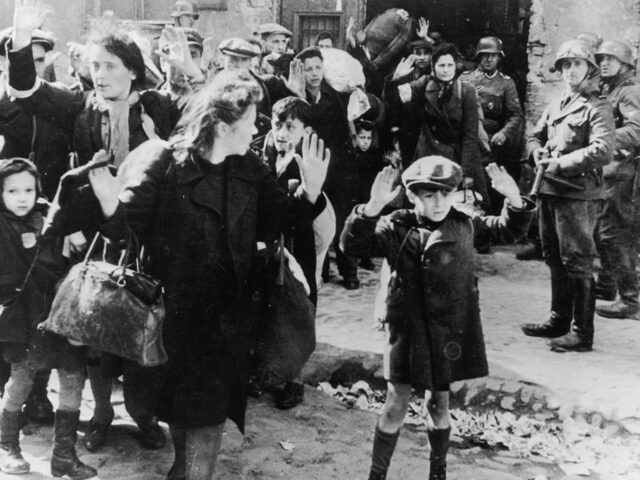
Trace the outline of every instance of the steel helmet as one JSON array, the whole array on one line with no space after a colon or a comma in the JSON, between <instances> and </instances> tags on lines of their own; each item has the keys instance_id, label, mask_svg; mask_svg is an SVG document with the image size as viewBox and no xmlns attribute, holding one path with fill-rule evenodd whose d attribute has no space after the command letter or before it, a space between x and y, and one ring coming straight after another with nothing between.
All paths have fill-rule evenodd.
<instances>
[{"instance_id":1,"label":"steel helmet","mask_svg":"<svg viewBox=\"0 0 640 480\"><path fill-rule=\"evenodd\" d=\"M561 69L560 64L563 60L573 58L585 59L590 65L596 69L598 68L595 59L593 50L585 40L577 39L572 39L563 43L558 50L554 64L555 70L560 71Z\"/></svg>"},{"instance_id":2,"label":"steel helmet","mask_svg":"<svg viewBox=\"0 0 640 480\"><path fill-rule=\"evenodd\" d=\"M633 57L632 48L629 44L623 41L615 40L609 40L602 43L595 55L597 61L601 60L600 55L609 55L615 57L621 62L629 65L635 68L635 65Z\"/></svg>"},{"instance_id":3,"label":"steel helmet","mask_svg":"<svg viewBox=\"0 0 640 480\"><path fill-rule=\"evenodd\" d=\"M198 9L196 5L189 1L182 0L178 0L174 5L174 11L169 15L174 18L183 15L192 15L196 21L199 17Z\"/></svg>"},{"instance_id":4,"label":"steel helmet","mask_svg":"<svg viewBox=\"0 0 640 480\"><path fill-rule=\"evenodd\" d=\"M574 38L582 40L587 42L593 50L597 50L599 48L603 41L602 37L599 34L591 32L581 32Z\"/></svg>"},{"instance_id":5,"label":"steel helmet","mask_svg":"<svg viewBox=\"0 0 640 480\"><path fill-rule=\"evenodd\" d=\"M497 37L493 36L488 36L480 39L477 45L475 57L476 58L483 53L493 53L500 54L503 58L505 55L503 49L503 44L501 40Z\"/></svg>"}]
</instances>

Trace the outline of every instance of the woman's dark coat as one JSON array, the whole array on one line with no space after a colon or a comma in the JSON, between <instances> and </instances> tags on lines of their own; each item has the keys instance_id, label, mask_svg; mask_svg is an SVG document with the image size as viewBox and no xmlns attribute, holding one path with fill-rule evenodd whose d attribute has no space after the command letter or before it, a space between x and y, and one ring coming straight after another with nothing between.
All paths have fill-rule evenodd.
<instances>
[{"instance_id":1,"label":"woman's dark coat","mask_svg":"<svg viewBox=\"0 0 640 480\"><path fill-rule=\"evenodd\" d=\"M438 98L439 88L435 80L425 75L410 83L407 88L411 88L411 98L410 103L418 107L421 114L419 135L413 158L417 159L429 155L441 155L456 162L462 167L464 176L472 178L474 182L474 187L487 201L488 193L479 148L478 133L479 123L478 110L479 106L475 90L470 84L457 80L453 82L450 96L444 100ZM389 84L386 90L385 101L392 103L400 102L397 84Z\"/></svg>"},{"instance_id":2,"label":"woman's dark coat","mask_svg":"<svg viewBox=\"0 0 640 480\"><path fill-rule=\"evenodd\" d=\"M238 401L228 405L227 415L243 430L249 370L249 353L255 344L258 319L260 299L255 293L252 271L258 241L270 244L279 237L282 228L294 224L309 225L326 204L321 196L314 206L302 199L290 197L280 188L267 167L252 153L227 158L226 212L216 211L216 198L196 161L192 157L178 163L168 143L153 139L132 152L123 166L126 182L120 196L120 206L110 221L101 228L109 238L122 238L130 228L145 247L145 271L161 280L164 286L167 315L164 327L164 340L170 359L164 370L166 374L181 368L196 381L187 384L188 388L177 392L168 381L162 384L159 409L161 418L175 425L189 428L212 424L217 409L226 407L218 404L213 386L229 377L229 371L219 371L219 365L229 365L229 358L218 358L215 350L200 358L190 358L190 364L185 366L185 354L192 348L200 348L206 339L191 331L189 325L209 325L211 318L194 318L192 308L197 300L201 303L207 299L195 298L201 284L207 281L202 278L205 261L216 234L224 232L232 261L238 292L230 302L230 307L218 316L220 331L228 349L232 352L236 381L241 391L236 392ZM167 412L162 399L173 394L172 403L178 407ZM217 230L221 216L224 220L222 231Z\"/></svg>"},{"instance_id":3,"label":"woman's dark coat","mask_svg":"<svg viewBox=\"0 0 640 480\"><path fill-rule=\"evenodd\" d=\"M16 102L26 113L51 122L72 139L73 148L78 155L79 165L87 164L99 150L110 148L104 144L102 132L104 117L98 106L95 92L73 91L61 86L43 81L39 87L25 98L16 98ZM154 121L155 133L160 139L168 139L180 117L181 112L179 99L167 93L154 90L140 91L140 100L130 107L129 122L129 146L131 151L150 138L143 128L142 115L143 111ZM19 92L30 91L36 84L36 76L31 47L26 47L18 51L9 51L9 82L11 87Z\"/></svg>"},{"instance_id":4,"label":"woman's dark coat","mask_svg":"<svg viewBox=\"0 0 640 480\"><path fill-rule=\"evenodd\" d=\"M471 215L453 209L436 230L430 232L413 210L399 210L387 216L370 218L361 215L358 206L348 219L341 236L341 245L347 255L358 256L384 256L395 273L400 277L404 296L387 297L388 309L394 309L394 318L389 325L390 338L385 373L389 381L410 384L419 392L445 386L454 381L480 377L488 374L488 369L480 317L478 291L474 268L474 235L491 235L495 241L512 242L525 235L531 218L533 207L530 203L527 210L514 210L505 206L500 217ZM406 237L405 245L399 250ZM389 295L393 292L390 284Z\"/></svg>"}]
</instances>

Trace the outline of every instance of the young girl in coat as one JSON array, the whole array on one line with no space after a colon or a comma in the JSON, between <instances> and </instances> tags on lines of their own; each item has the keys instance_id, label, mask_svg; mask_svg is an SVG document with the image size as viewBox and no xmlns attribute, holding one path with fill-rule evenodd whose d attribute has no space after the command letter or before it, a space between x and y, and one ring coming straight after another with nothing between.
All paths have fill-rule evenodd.
<instances>
[{"instance_id":1,"label":"young girl in coat","mask_svg":"<svg viewBox=\"0 0 640 480\"><path fill-rule=\"evenodd\" d=\"M451 382L484 376L488 374L479 310L478 292L473 263L474 236L490 234L495 241L513 242L526 233L533 209L519 194L518 186L502 167L491 164L487 169L494 188L507 198L500 216L482 216L475 212L464 213L453 207L454 197L452 193L462 180L462 169L456 163L441 156L428 156L415 161L401 176L408 198L415 208L398 210L387 216L379 217L383 207L397 196L400 187L394 187L395 173L393 167L387 166L376 176L368 204L357 206L347 221L341 236L341 246L349 256L384 256L391 267L386 318L388 337L384 368L388 385L386 402L375 431L370 480L384 480L409 403L412 390L425 397L433 424L428 432L431 447L429 480L446 480L446 457L450 436L449 403L449 386Z\"/></svg>"},{"instance_id":2,"label":"young girl in coat","mask_svg":"<svg viewBox=\"0 0 640 480\"><path fill-rule=\"evenodd\" d=\"M21 410L30 393L36 373L43 368L57 368L60 385L59 404L55 413L54 442L51 470L53 476L81 480L97 476L96 470L77 459L75 448L84 381L84 349L72 346L62 337L38 330L37 325L46 318L52 302L56 285L64 273L61 237L44 237L40 235L46 212L43 204L37 202L40 194L38 173L34 164L26 159L15 158L0 161L0 245L0 350L4 358L11 366L11 375L5 389L0 417L0 471L9 474L22 474L29 471L31 465L22 457L19 441L19 432L22 425Z\"/></svg>"}]
</instances>

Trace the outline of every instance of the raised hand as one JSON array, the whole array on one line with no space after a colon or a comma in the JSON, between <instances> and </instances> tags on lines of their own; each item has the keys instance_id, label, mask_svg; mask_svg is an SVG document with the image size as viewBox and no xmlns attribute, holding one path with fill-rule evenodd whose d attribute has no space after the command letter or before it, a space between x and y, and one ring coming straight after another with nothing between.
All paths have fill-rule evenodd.
<instances>
[{"instance_id":1,"label":"raised hand","mask_svg":"<svg viewBox=\"0 0 640 480\"><path fill-rule=\"evenodd\" d=\"M431 41L431 40L428 35L430 22L423 17L420 17L418 22L419 24L417 31L417 36L421 38L426 40Z\"/></svg>"},{"instance_id":2,"label":"raised hand","mask_svg":"<svg viewBox=\"0 0 640 480\"><path fill-rule=\"evenodd\" d=\"M40 0L15 0L14 6L13 27L13 49L18 50L31 44L32 34L34 30L41 28L48 13L48 9L46 9Z\"/></svg>"},{"instance_id":3,"label":"raised hand","mask_svg":"<svg viewBox=\"0 0 640 480\"><path fill-rule=\"evenodd\" d=\"M306 197L311 203L315 203L321 192L326 177L331 155L329 149L324 147L324 142L315 134L310 134L306 133L303 139L302 148L302 156L298 155L295 157L299 167L301 176L301 181L304 193Z\"/></svg>"},{"instance_id":4,"label":"raised hand","mask_svg":"<svg viewBox=\"0 0 640 480\"><path fill-rule=\"evenodd\" d=\"M522 208L523 204L518 185L512 177L506 172L505 168L492 162L485 169L491 181L492 188L506 197L509 201L511 205L517 208Z\"/></svg>"},{"instance_id":5,"label":"raised hand","mask_svg":"<svg viewBox=\"0 0 640 480\"><path fill-rule=\"evenodd\" d=\"M163 29L161 36L160 43L166 47L155 52L174 68L177 68L190 78L199 78L204 76L198 65L192 59L186 36L183 30L172 26L168 26Z\"/></svg>"},{"instance_id":6,"label":"raised hand","mask_svg":"<svg viewBox=\"0 0 640 480\"><path fill-rule=\"evenodd\" d=\"M401 185L394 186L397 179L398 171L390 165L383 168L377 175L371 188L370 199L364 208L363 214L370 217L377 216L387 204L391 202L400 193Z\"/></svg>"},{"instance_id":7,"label":"raised hand","mask_svg":"<svg viewBox=\"0 0 640 480\"><path fill-rule=\"evenodd\" d=\"M407 57L402 59L398 64L395 70L392 80L397 80L408 75L413 71L414 67L415 55L412 54Z\"/></svg>"},{"instance_id":8,"label":"raised hand","mask_svg":"<svg viewBox=\"0 0 640 480\"><path fill-rule=\"evenodd\" d=\"M214 59L217 51L217 44L216 40L212 37L206 37L203 42L203 51L202 56L201 67L203 70L208 71L210 67L211 63Z\"/></svg>"},{"instance_id":9,"label":"raised hand","mask_svg":"<svg viewBox=\"0 0 640 480\"><path fill-rule=\"evenodd\" d=\"M354 18L350 16L346 29L346 38L347 40L350 44L352 48L355 48L357 44L356 31L356 23Z\"/></svg>"},{"instance_id":10,"label":"raised hand","mask_svg":"<svg viewBox=\"0 0 640 480\"><path fill-rule=\"evenodd\" d=\"M281 77L286 87L297 96L303 99L306 99L306 89L302 62L298 59L294 59L289 66L289 75L288 79Z\"/></svg>"},{"instance_id":11,"label":"raised hand","mask_svg":"<svg viewBox=\"0 0 640 480\"><path fill-rule=\"evenodd\" d=\"M122 186L119 178L113 176L108 166L91 169L89 173L89 180L95 195L101 206L105 218L110 218L115 212L119 203L118 196ZM102 164L111 157L105 150L101 150L94 155L91 163L98 164Z\"/></svg>"}]
</instances>

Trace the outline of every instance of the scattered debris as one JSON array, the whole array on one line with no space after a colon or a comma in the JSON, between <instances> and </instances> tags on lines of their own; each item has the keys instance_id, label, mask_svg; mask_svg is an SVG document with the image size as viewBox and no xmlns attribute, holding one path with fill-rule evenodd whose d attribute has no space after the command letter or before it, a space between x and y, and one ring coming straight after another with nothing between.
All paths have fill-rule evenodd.
<instances>
[{"instance_id":1,"label":"scattered debris","mask_svg":"<svg viewBox=\"0 0 640 480\"><path fill-rule=\"evenodd\" d=\"M280 441L279 444L282 448L283 450L288 451L295 449L295 445L287 440L283 440L285 441Z\"/></svg>"},{"instance_id":2,"label":"scattered debris","mask_svg":"<svg viewBox=\"0 0 640 480\"><path fill-rule=\"evenodd\" d=\"M590 476L590 472L588 468L583 464L575 464L561 463L559 466L566 476L567 475Z\"/></svg>"},{"instance_id":3,"label":"scattered debris","mask_svg":"<svg viewBox=\"0 0 640 480\"><path fill-rule=\"evenodd\" d=\"M542 405L538 405L537 413L519 416L510 411L483 411L451 409L452 433L459 441L461 454L481 448L510 453L511 458L521 458L549 464L559 464L566 475L591 475L591 471L599 474L620 475L640 472L640 437L618 433L611 436L597 420L590 423L568 417L560 421ZM378 413L383 407L386 396L385 390L373 390L366 381L359 380L350 388L342 386L333 387L326 381L317 386L319 390L338 399L349 408L355 407ZM417 431L425 431L430 423L424 399L415 397L410 403L405 423ZM561 405L556 402L550 407L556 411ZM540 476L535 480L543 480L545 476Z\"/></svg>"}]
</instances>

